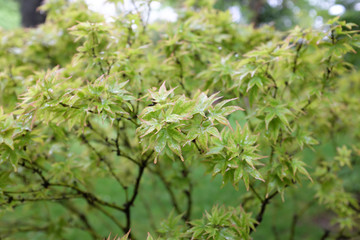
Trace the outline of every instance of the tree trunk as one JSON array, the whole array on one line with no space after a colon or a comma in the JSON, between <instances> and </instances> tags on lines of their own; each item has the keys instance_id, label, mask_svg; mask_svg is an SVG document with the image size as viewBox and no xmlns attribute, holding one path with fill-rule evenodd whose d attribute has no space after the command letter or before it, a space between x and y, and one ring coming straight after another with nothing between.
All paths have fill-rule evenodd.
<instances>
[{"instance_id":1,"label":"tree trunk","mask_svg":"<svg viewBox=\"0 0 360 240\"><path fill-rule=\"evenodd\" d=\"M40 24L45 22L46 16L46 14L39 11L38 8L42 4L43 0L21 0L21 5L20 9L22 18L22 26L28 28L35 27Z\"/></svg>"}]
</instances>

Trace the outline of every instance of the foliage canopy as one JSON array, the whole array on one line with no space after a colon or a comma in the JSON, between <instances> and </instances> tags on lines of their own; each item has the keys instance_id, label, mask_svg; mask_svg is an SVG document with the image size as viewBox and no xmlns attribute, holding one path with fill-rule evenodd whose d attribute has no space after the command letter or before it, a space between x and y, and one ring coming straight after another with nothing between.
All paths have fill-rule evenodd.
<instances>
[{"instance_id":1,"label":"foliage canopy","mask_svg":"<svg viewBox=\"0 0 360 240\"><path fill-rule=\"evenodd\" d=\"M352 237L359 232L359 205L356 196L360 189L345 184L342 179L354 175L360 154L360 105L360 80L358 71L343 56L353 54L360 45L359 37L352 24L336 19L330 21L320 30L295 28L287 32L278 32L268 25L258 29L233 23L230 14L207 7L185 9L176 23L147 24L147 15L138 12L122 14L111 23L106 23L102 16L87 10L86 5L81 1L70 4L63 0L50 1L43 7L48 13L48 22L36 29L1 31L0 60L0 163L0 237L20 238L25 232L38 239L71 239L77 237L99 239L111 233L123 234L133 239L146 235L136 228L142 220L133 216L136 208L146 212L138 200L142 191L157 179L164 185L161 195L166 195L170 207L162 209L169 217L160 223L155 223L156 232L148 235L148 239L251 239L253 235L261 233L264 215L277 199L280 205L286 204L288 193L309 191L316 200L306 202L297 208L291 228L286 230L294 239L297 219L308 214L305 210L315 205L323 213L332 212L332 226L324 228L324 237ZM219 202L210 208L197 204L195 197L197 185L218 186L199 173L203 168L208 175L220 180L225 189L230 183L238 203L232 205ZM319 150L330 142L337 153L330 157ZM107 192L107 185L113 186L117 193L113 195ZM305 158L309 148L315 152L312 159ZM150 209L163 203L154 201L146 208ZM101 222L109 220L108 228L100 228ZM205 213L202 217L194 216L194 211ZM216 201L218 196L208 196ZM348 139L344 144L340 137Z\"/></svg>"}]
</instances>

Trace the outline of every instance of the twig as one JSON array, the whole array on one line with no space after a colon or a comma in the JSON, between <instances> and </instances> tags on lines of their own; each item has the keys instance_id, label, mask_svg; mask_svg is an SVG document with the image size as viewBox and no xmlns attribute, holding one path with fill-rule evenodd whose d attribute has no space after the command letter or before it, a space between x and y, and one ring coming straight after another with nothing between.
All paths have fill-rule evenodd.
<instances>
[{"instance_id":1,"label":"twig","mask_svg":"<svg viewBox=\"0 0 360 240\"><path fill-rule=\"evenodd\" d=\"M21 197L21 196L16 198L12 196L9 197L8 202L0 204L0 206L8 205L9 203L14 202L19 202L23 203L28 202L49 201L55 201L68 200L77 198L81 198L84 197L80 194L74 194L72 195L63 195L59 196L43 197L33 198L25 197Z\"/></svg>"},{"instance_id":2,"label":"twig","mask_svg":"<svg viewBox=\"0 0 360 240\"><path fill-rule=\"evenodd\" d=\"M156 174L160 179L164 185L170 197L171 202L177 214L181 214L181 211L175 195L171 187L171 182L167 181L165 177L160 170L154 170L150 168L147 169L154 174Z\"/></svg>"},{"instance_id":3,"label":"twig","mask_svg":"<svg viewBox=\"0 0 360 240\"><path fill-rule=\"evenodd\" d=\"M261 202L263 202L263 200L259 194L257 193L252 184L249 184L250 188L250 189L260 201Z\"/></svg>"},{"instance_id":4,"label":"twig","mask_svg":"<svg viewBox=\"0 0 360 240\"><path fill-rule=\"evenodd\" d=\"M124 212L126 216L126 224L125 229L124 227L125 232L129 232L131 228L131 208L133 205L138 195L141 179L142 179L144 171L147 166L147 164L153 153L152 151L145 159L140 162L139 166L138 173L135 184L132 196L129 200L124 203ZM130 231L129 238L135 239L134 238Z\"/></svg>"},{"instance_id":5,"label":"twig","mask_svg":"<svg viewBox=\"0 0 360 240\"><path fill-rule=\"evenodd\" d=\"M305 40L301 40L299 44L298 44L296 49L296 53L293 63L293 67L292 71L294 74L297 70L297 63L300 53L300 51L303 45L303 41ZM288 83L286 80L285 84L288 85Z\"/></svg>"},{"instance_id":6,"label":"twig","mask_svg":"<svg viewBox=\"0 0 360 240\"><path fill-rule=\"evenodd\" d=\"M155 222L156 222L153 216L151 209L151 207L144 198L140 197L142 198L140 198L143 204L148 215L150 221L150 225L151 227L154 231L155 233L157 230L157 226L156 228Z\"/></svg>"},{"instance_id":7,"label":"twig","mask_svg":"<svg viewBox=\"0 0 360 240\"><path fill-rule=\"evenodd\" d=\"M189 222L191 218L192 202L192 183L190 178L189 177L189 170L186 166L184 162L181 162L183 166L182 174L183 178L187 180L189 184L188 189L186 189L185 188L184 193L187 199L187 207L185 213L182 218L183 218L184 221L188 223Z\"/></svg>"},{"instance_id":8,"label":"twig","mask_svg":"<svg viewBox=\"0 0 360 240\"><path fill-rule=\"evenodd\" d=\"M325 231L324 229L324 234L322 235L320 239L323 240L324 240L329 237L330 233L330 231L326 229Z\"/></svg>"},{"instance_id":9,"label":"twig","mask_svg":"<svg viewBox=\"0 0 360 240\"><path fill-rule=\"evenodd\" d=\"M127 189L127 188L117 175L116 175L110 162L97 151L90 143L85 136L86 135L81 135L81 137L83 141L98 157L100 162L102 162L107 166L108 170L113 178L119 183L124 190L125 192Z\"/></svg>"},{"instance_id":10,"label":"twig","mask_svg":"<svg viewBox=\"0 0 360 240\"><path fill-rule=\"evenodd\" d=\"M263 219L263 216L265 212L267 206L270 202L271 199L275 197L278 193L277 191L275 192L268 197L266 198L265 199L262 203L260 211L257 216L256 219L257 222L254 224L254 228L257 228L259 226ZM250 230L250 235L254 230L252 227Z\"/></svg>"},{"instance_id":11,"label":"twig","mask_svg":"<svg viewBox=\"0 0 360 240\"><path fill-rule=\"evenodd\" d=\"M82 212L72 205L67 202L60 202L61 205L66 208L73 213L78 216L80 220L84 225L85 227L91 235L94 240L99 239L101 239L101 236L96 233L96 232L90 224L86 216Z\"/></svg>"},{"instance_id":12,"label":"twig","mask_svg":"<svg viewBox=\"0 0 360 240\"><path fill-rule=\"evenodd\" d=\"M299 218L297 214L294 214L292 219L290 231L290 235L289 240L293 240L295 236L295 231L296 225L298 221Z\"/></svg>"},{"instance_id":13,"label":"twig","mask_svg":"<svg viewBox=\"0 0 360 240\"><path fill-rule=\"evenodd\" d=\"M101 205L97 204L93 204L92 206L100 211L114 222L119 228L123 230L124 233L128 233L127 232L125 228L116 217L115 217L111 214L104 208Z\"/></svg>"},{"instance_id":14,"label":"twig","mask_svg":"<svg viewBox=\"0 0 360 240\"><path fill-rule=\"evenodd\" d=\"M89 192L84 191L77 187L76 186L63 183L49 183L49 186L52 187L52 186L57 187L63 187L72 189L83 195L83 196L91 206L92 205L95 203L112 208L116 210L124 212L125 209L124 208L119 206L114 203L110 203L100 199L91 193Z\"/></svg>"}]
</instances>

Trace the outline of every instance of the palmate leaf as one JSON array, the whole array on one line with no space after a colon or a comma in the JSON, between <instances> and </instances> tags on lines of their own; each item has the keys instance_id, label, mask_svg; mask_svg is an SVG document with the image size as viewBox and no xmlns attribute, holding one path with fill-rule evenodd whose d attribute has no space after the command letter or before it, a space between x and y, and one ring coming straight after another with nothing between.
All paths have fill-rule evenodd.
<instances>
[{"instance_id":1,"label":"palmate leaf","mask_svg":"<svg viewBox=\"0 0 360 240\"><path fill-rule=\"evenodd\" d=\"M285 131L291 133L293 130L290 125L291 120L294 116L287 104L280 103L279 101L272 98L267 99L269 100L263 101L265 106L257 110L257 117L261 120L257 122L256 130L261 131L264 129L266 130L265 133L268 138L274 141L279 137L280 131Z\"/></svg>"},{"instance_id":2,"label":"palmate leaf","mask_svg":"<svg viewBox=\"0 0 360 240\"><path fill-rule=\"evenodd\" d=\"M301 149L303 149L304 145L309 146L316 145L320 143L310 135L310 133L305 131L299 127L297 127L294 131L292 135L293 135L300 146Z\"/></svg>"},{"instance_id":3,"label":"palmate leaf","mask_svg":"<svg viewBox=\"0 0 360 240\"><path fill-rule=\"evenodd\" d=\"M18 163L19 159L16 151L7 146L3 147L0 147L1 152L0 155L0 164L4 162L10 162L13 167L15 171L17 171Z\"/></svg>"},{"instance_id":4,"label":"palmate leaf","mask_svg":"<svg viewBox=\"0 0 360 240\"><path fill-rule=\"evenodd\" d=\"M182 220L183 214L177 214L172 210L166 219L160 222L160 226L159 227L158 232L161 233L164 238L169 239L181 239L183 228L183 226L181 222Z\"/></svg>"},{"instance_id":5,"label":"palmate leaf","mask_svg":"<svg viewBox=\"0 0 360 240\"><path fill-rule=\"evenodd\" d=\"M153 90L149 90L149 93L154 102L161 103L159 102L164 102L175 89L176 88L173 88L169 90L166 89L165 82L163 82L163 83L159 89L159 91L154 91L157 89Z\"/></svg>"},{"instance_id":6,"label":"palmate leaf","mask_svg":"<svg viewBox=\"0 0 360 240\"><path fill-rule=\"evenodd\" d=\"M4 188L5 190L5 187L11 183L11 178L9 177L12 172L10 171L4 171L0 173L0 193Z\"/></svg>"},{"instance_id":7,"label":"palmate leaf","mask_svg":"<svg viewBox=\"0 0 360 240\"><path fill-rule=\"evenodd\" d=\"M51 71L48 71L44 80L39 80L36 85L31 87L28 92L23 98L23 102L20 104L25 121L34 121L35 117L41 118L45 121L60 124L66 121L71 129L75 125L84 126L87 118L90 114L100 115L104 120L108 119L112 122L117 118L125 116L129 116L131 111L133 110L130 102L136 100L125 88L126 82L119 83L113 76L104 77L102 76L93 81L83 85L72 79L62 77L60 69L56 68ZM67 88L75 88L70 90Z\"/></svg>"},{"instance_id":8,"label":"palmate leaf","mask_svg":"<svg viewBox=\"0 0 360 240\"><path fill-rule=\"evenodd\" d=\"M268 128L270 123L274 118L278 118L286 127L290 129L290 127L289 122L287 117L293 115L291 111L284 105L279 104L278 102L274 100L270 100L270 106L268 107L266 107L261 111L265 113L265 123L267 130Z\"/></svg>"},{"instance_id":9,"label":"palmate leaf","mask_svg":"<svg viewBox=\"0 0 360 240\"><path fill-rule=\"evenodd\" d=\"M351 154L353 152L344 145L340 148L339 146L337 149L337 155L334 159L338 161L341 168L342 167L345 165L348 165L346 166L351 167Z\"/></svg>"},{"instance_id":10,"label":"palmate leaf","mask_svg":"<svg viewBox=\"0 0 360 240\"><path fill-rule=\"evenodd\" d=\"M202 150L208 150L208 142L210 137L213 136L217 138L221 139L221 137L220 133L216 127L209 121L202 121L198 118L201 122L196 122L200 125L194 124L188 131L187 136L187 140L186 144L191 142L192 141L196 140L199 144Z\"/></svg>"},{"instance_id":11,"label":"palmate leaf","mask_svg":"<svg viewBox=\"0 0 360 240\"><path fill-rule=\"evenodd\" d=\"M181 160L184 161L184 159L181 152L181 145L184 141L185 139L185 135L181 133L178 129L169 127L170 128L164 128L162 129L154 136L155 138L154 148L155 152L155 157L154 161L156 164L159 155L161 154L166 146L170 148L170 150L180 157Z\"/></svg>"},{"instance_id":12,"label":"palmate leaf","mask_svg":"<svg viewBox=\"0 0 360 240\"><path fill-rule=\"evenodd\" d=\"M233 182L234 186L241 180L243 180L245 185L246 189L249 190L250 182L250 176L258 180L265 182L265 181L258 170L257 171L255 167L253 168L243 162L240 162L235 170L233 174L234 176Z\"/></svg>"},{"instance_id":13,"label":"palmate leaf","mask_svg":"<svg viewBox=\"0 0 360 240\"><path fill-rule=\"evenodd\" d=\"M210 212L205 212L205 213L202 219L192 221L191 224L192 227L188 230L188 233L191 234L192 239L233 239L231 240L240 239L249 239L250 229L254 229L254 224L256 220L252 218L250 213L246 213L242 208L235 208L229 207L229 208L214 206Z\"/></svg>"},{"instance_id":14,"label":"palmate leaf","mask_svg":"<svg viewBox=\"0 0 360 240\"><path fill-rule=\"evenodd\" d=\"M302 161L296 158L293 158L290 163L293 171L294 177L297 172L298 172L304 175L311 181L313 181L310 175L306 169L305 168L306 164Z\"/></svg>"},{"instance_id":15,"label":"palmate leaf","mask_svg":"<svg viewBox=\"0 0 360 240\"><path fill-rule=\"evenodd\" d=\"M223 183L231 182L236 188L240 180L243 180L247 189L249 190L250 176L258 180L265 181L261 174L256 168L256 166L262 165L258 160L264 157L257 154L257 147L253 145L256 143L257 136L251 134L247 126L243 128L237 123L235 131L223 130L221 134L222 138L214 140L213 142L215 146L209 149L206 155L209 155L209 159L205 161L213 176L220 174L223 176Z\"/></svg>"},{"instance_id":16,"label":"palmate leaf","mask_svg":"<svg viewBox=\"0 0 360 240\"><path fill-rule=\"evenodd\" d=\"M6 131L1 133L0 138L0 144L4 143L5 144L13 150L14 150L13 133L13 131L12 130L8 130Z\"/></svg>"},{"instance_id":17,"label":"palmate leaf","mask_svg":"<svg viewBox=\"0 0 360 240\"><path fill-rule=\"evenodd\" d=\"M235 106L224 107L224 105L234 99L223 101L213 106L220 97L216 97L217 94L214 94L209 97L204 93L198 92L193 99L187 99L184 95L178 96L170 96L173 90L167 91L164 83L158 91L153 90L149 91L153 101L162 98L162 100L157 102L154 106L149 106L143 109L139 116L141 123L137 131L141 138L148 138L151 143L147 146L145 151L149 149L154 149L155 153L155 163L158 159L158 156L164 153L165 148L169 149L183 161L182 148L193 141L204 151L208 150L209 141L210 137L221 138L221 135L216 127L217 123L231 127L226 116L237 110L243 110L239 107Z\"/></svg>"},{"instance_id":18,"label":"palmate leaf","mask_svg":"<svg viewBox=\"0 0 360 240\"><path fill-rule=\"evenodd\" d=\"M250 79L247 86L246 92L247 92L256 86L259 89L263 91L265 85L271 81L267 79L267 78L261 75L257 76L255 76L251 78Z\"/></svg>"},{"instance_id":19,"label":"palmate leaf","mask_svg":"<svg viewBox=\"0 0 360 240\"><path fill-rule=\"evenodd\" d=\"M209 97L207 97L206 93L198 91L196 95L194 97L195 103L194 101L195 108L194 106L193 114L199 113L200 114L205 117L205 111L209 109L217 100L221 99L221 97L215 97L219 94L217 92Z\"/></svg>"},{"instance_id":20,"label":"palmate leaf","mask_svg":"<svg viewBox=\"0 0 360 240\"><path fill-rule=\"evenodd\" d=\"M113 239L111 236L111 235L110 233L107 239L108 240L130 240L130 238L129 238L131 230L128 231L130 232L128 232L124 235L121 237L117 237L116 235ZM150 235L152 234L148 233L147 236L146 240L154 240L154 238Z\"/></svg>"},{"instance_id":21,"label":"palmate leaf","mask_svg":"<svg viewBox=\"0 0 360 240\"><path fill-rule=\"evenodd\" d=\"M179 118L186 119L190 118L193 114L194 109L196 105L193 101L188 101L184 95L183 95L179 97L174 104L172 111L172 115L173 114L179 115Z\"/></svg>"},{"instance_id":22,"label":"palmate leaf","mask_svg":"<svg viewBox=\"0 0 360 240\"><path fill-rule=\"evenodd\" d=\"M10 162L16 172L17 168L17 164L19 160L19 156L22 152L21 148L27 144L28 144L26 135L27 129L26 127L16 121L12 115L4 114L3 110L0 107L0 164L6 162Z\"/></svg>"},{"instance_id":23,"label":"palmate leaf","mask_svg":"<svg viewBox=\"0 0 360 240\"><path fill-rule=\"evenodd\" d=\"M209 119L213 124L215 120L219 122L219 123L228 126L230 129L231 127L230 123L227 119L226 116L234 112L239 110L243 111L243 109L237 106L233 106L223 107L223 105L235 99L229 99L231 100L226 100L215 105L214 109L209 110L210 116L209 114Z\"/></svg>"}]
</instances>

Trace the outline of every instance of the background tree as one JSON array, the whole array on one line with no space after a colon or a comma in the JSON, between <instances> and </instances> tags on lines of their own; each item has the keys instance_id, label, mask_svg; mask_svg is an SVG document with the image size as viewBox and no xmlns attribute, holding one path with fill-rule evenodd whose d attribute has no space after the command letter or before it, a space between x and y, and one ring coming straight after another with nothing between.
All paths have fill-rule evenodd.
<instances>
[{"instance_id":1,"label":"background tree","mask_svg":"<svg viewBox=\"0 0 360 240\"><path fill-rule=\"evenodd\" d=\"M45 22L46 17L45 13L38 10L41 5L43 2L43 0L21 0L20 5L20 9L22 18L21 22L23 27L35 27L40 24Z\"/></svg>"}]
</instances>

